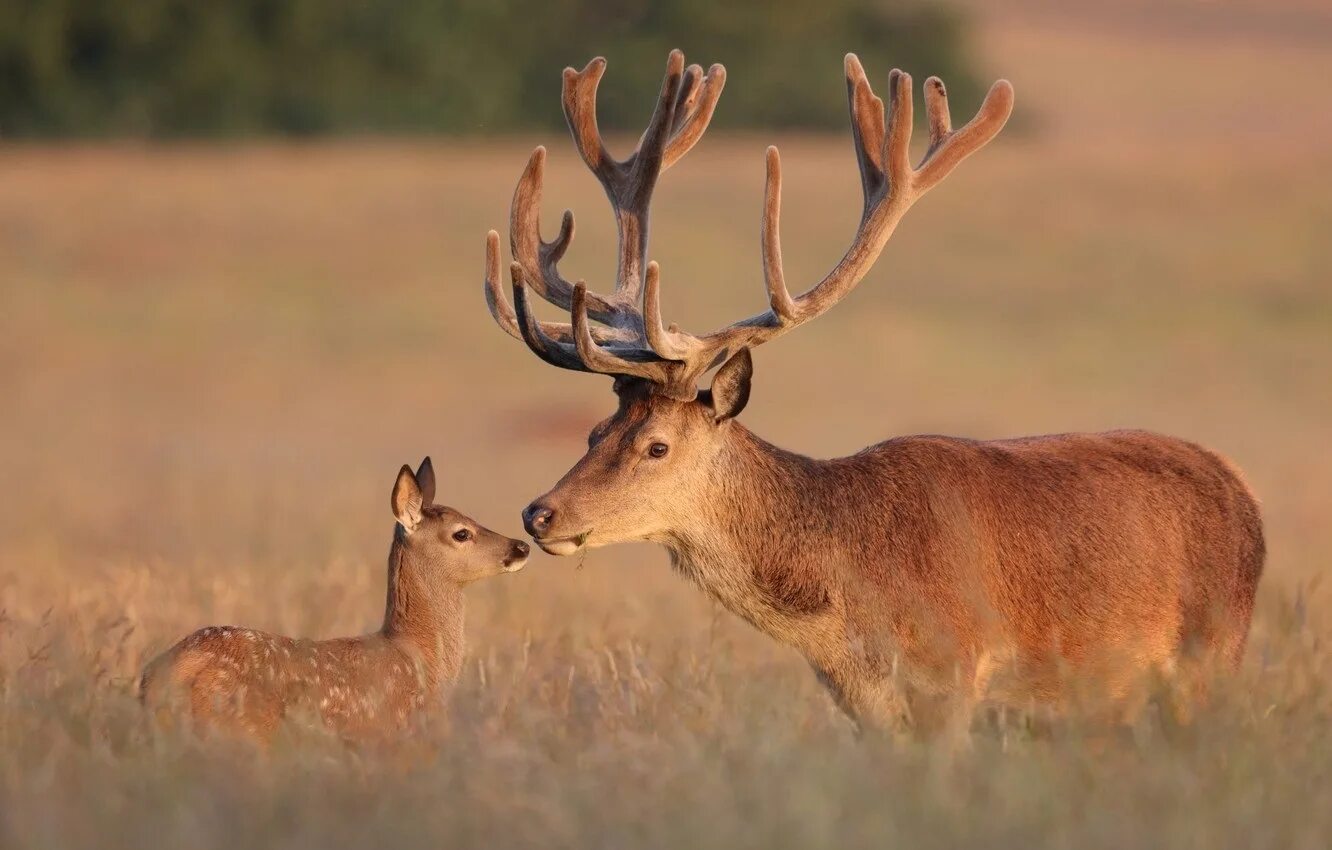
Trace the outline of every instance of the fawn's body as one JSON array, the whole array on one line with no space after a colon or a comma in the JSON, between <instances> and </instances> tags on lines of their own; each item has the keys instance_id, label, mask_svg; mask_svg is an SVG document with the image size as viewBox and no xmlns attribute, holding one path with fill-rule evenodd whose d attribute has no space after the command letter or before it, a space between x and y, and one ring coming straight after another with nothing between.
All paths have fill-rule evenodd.
<instances>
[{"instance_id":1,"label":"fawn's body","mask_svg":"<svg viewBox=\"0 0 1332 850\"><path fill-rule=\"evenodd\" d=\"M483 528L450 508L433 505L433 474L428 459L415 476L404 466L394 490L394 511L398 521L388 563L388 596L383 626L378 632L357 637L320 640L297 639L238 627L207 627L194 632L148 665L141 680L141 699L155 713L179 708L201 726L231 729L266 741L285 717L315 720L341 736L364 737L393 733L442 699L443 690L456 679L464 657L464 585L485 576L522 569L528 546Z\"/></svg>"}]
</instances>

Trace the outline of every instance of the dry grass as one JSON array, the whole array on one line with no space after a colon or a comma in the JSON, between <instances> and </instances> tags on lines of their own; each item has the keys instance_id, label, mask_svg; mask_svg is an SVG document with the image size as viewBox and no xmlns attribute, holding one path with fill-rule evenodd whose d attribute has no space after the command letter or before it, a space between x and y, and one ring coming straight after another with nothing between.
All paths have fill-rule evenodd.
<instances>
[{"instance_id":1,"label":"dry grass","mask_svg":"<svg viewBox=\"0 0 1332 850\"><path fill-rule=\"evenodd\" d=\"M1251 39L1074 27L1040 16L992 21L987 50L1039 118L968 165L912 213L874 275L836 313L760 352L748 425L780 444L822 455L849 451L896 433L932 431L984 436L1139 425L1189 436L1234 456L1264 499L1272 553L1247 662L1191 728L1175 729L1150 710L1125 736L1107 742L1071 723L1041 732L1021 712L978 720L971 752L856 742L799 659L738 623L670 573L660 552L634 546L594 552L584 567L538 556L526 572L475 587L470 614L472 657L448 718L423 732L410 753L350 752L294 731L269 757L147 733L129 691L140 663L190 628L214 621L320 636L368 629L380 610L393 472L403 462L434 454L444 498L499 529L517 532L517 510L577 458L586 428L611 407L605 381L545 369L485 317L480 282L483 231L505 221L509 191L533 139L470 145L363 143L301 147L0 149L0 846L809 846L1324 847L1332 827L1332 656L1329 595L1316 584L1331 562L1332 289L1330 113L1307 83L1332 74L1328 52L1276 30ZM703 328L760 306L757 226L765 137L710 138L663 182L654 235L672 318ZM784 139L787 277L807 280L831 264L854 225L857 189L847 140ZM571 271L604 281L612 234L598 191L560 139L552 138L547 221L567 202L581 215ZM1231 73L1257 57L1271 77Z\"/></svg>"}]
</instances>

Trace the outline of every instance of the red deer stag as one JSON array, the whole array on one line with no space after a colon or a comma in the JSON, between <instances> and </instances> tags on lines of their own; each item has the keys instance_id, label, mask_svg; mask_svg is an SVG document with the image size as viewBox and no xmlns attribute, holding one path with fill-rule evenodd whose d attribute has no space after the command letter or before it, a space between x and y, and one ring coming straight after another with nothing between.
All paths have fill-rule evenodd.
<instances>
[{"instance_id":1,"label":"red deer stag","mask_svg":"<svg viewBox=\"0 0 1332 850\"><path fill-rule=\"evenodd\" d=\"M529 552L528 545L486 529L454 509L433 504L435 478L429 457L414 475L406 465L400 471L390 500L397 522L388 560L388 592L383 627L371 635L318 641L300 640L244 628L210 626L192 633L147 666L140 682L140 696L150 711L167 719L176 704L202 728L219 727L267 742L283 719L297 713L316 720L336 733L349 738L378 737L406 727L419 712L429 709L458 675L464 656L464 587L478 579L522 569Z\"/></svg>"},{"instance_id":2,"label":"red deer stag","mask_svg":"<svg viewBox=\"0 0 1332 850\"><path fill-rule=\"evenodd\" d=\"M930 142L919 165L911 166L912 77L893 69L886 112L854 54L845 58L852 133L864 197L859 227L840 262L807 292L793 298L784 280L778 234L781 174L777 148L768 147L761 243L769 309L702 337L661 322L658 266L646 261L650 199L658 176L700 140L726 80L720 64L705 73L673 51L655 111L635 150L625 161L611 158L598 132L594 103L605 60L564 71L563 106L576 146L610 199L619 231L618 273L609 296L566 281L556 267L574 235L570 211L553 242L541 239L538 217L545 150L536 148L514 193L510 225L512 306L501 290L498 234L487 236L487 305L498 324L552 366L613 376L619 409L590 432L586 456L523 513L526 528L541 548L557 556L624 541L653 541L668 547L674 567L755 627L802 652L839 704L863 725L933 724L946 715L943 699L1003 698L1004 689L1057 704L1069 698L1069 672L1107 671L1097 690L1122 695L1143 671L1175 672L1183 658L1216 657L1235 665L1242 654L1265 552L1258 506L1234 467L1217 454L1182 440L1136 430L984 441L938 436L899 437L843 458L816 460L769 445L735 420L750 398L751 350L827 312L866 276L905 211L968 156L995 137L1011 113L1014 92L1006 80L994 83L973 121L954 131L942 81L932 77L924 85ZM571 314L571 323L538 322L529 305L529 289ZM720 364L708 390L697 391L698 377Z\"/></svg>"}]
</instances>

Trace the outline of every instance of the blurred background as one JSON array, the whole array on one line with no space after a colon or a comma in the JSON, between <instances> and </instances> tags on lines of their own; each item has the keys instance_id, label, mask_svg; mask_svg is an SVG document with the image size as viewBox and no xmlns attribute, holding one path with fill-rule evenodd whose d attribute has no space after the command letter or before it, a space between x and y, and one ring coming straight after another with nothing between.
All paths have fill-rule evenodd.
<instances>
[{"instance_id":1,"label":"blurred background","mask_svg":"<svg viewBox=\"0 0 1332 850\"><path fill-rule=\"evenodd\" d=\"M109 4L90 1L5 0L6 17L18 23L0 49L6 72L0 132L29 136L198 137L252 135L306 136L339 133L441 133L475 135L564 127L558 98L549 97L552 72L603 54L620 70L601 88L600 111L606 126L637 129L645 98L659 84L659 69L648 59L678 47L694 57L724 57L730 71L750 81L716 118L716 127L832 127L844 114L817 81L846 51L896 44L894 61L906 67L926 64L956 81L954 95L975 95L959 12L918 1L831 0L816 5L739 0L733 3L564 0L532 4L478 0L397 0L379 5L358 0L251 0L207 6L185 0Z\"/></svg>"},{"instance_id":2,"label":"blurred background","mask_svg":"<svg viewBox=\"0 0 1332 850\"><path fill-rule=\"evenodd\" d=\"M783 252L792 289L814 282L841 257L859 219L859 186L846 121L841 55L857 50L881 94L891 67L946 79L959 125L994 78L1008 77L1018 92L1014 122L910 212L870 276L828 316L759 351L746 425L780 446L826 457L897 435L932 431L981 438L1140 426L1194 439L1234 458L1262 498L1271 552L1253 653L1292 597L1303 601L1332 563L1332 145L1332 8L1320 0L1126 0L1122 2L823 0L819 3L472 2L0 0L0 692L66 706L70 722L34 719L30 740L86 740L89 704L126 693L141 662L199 624L222 621L321 637L376 627L391 527L387 498L397 466L433 454L443 500L508 533L520 533L519 511L582 455L587 430L614 407L608 379L550 369L492 324L481 291L484 233L505 228L511 191L534 145L550 149L543 216L548 237L567 206L579 221L565 273L606 290L614 270L614 229L600 188L578 159L559 114L560 69L608 56L600 106L613 153L628 152L650 111L669 47L730 72L710 134L658 184L650 253L662 266L666 318L700 333L764 306L758 243L765 145L778 144L784 160ZM800 659L732 618L672 574L662 550L627 546L588 553L583 564L536 555L526 572L474 588L469 638L479 659L534 642L558 680L565 664L600 664L607 647L633 646L647 661L727 650L737 680L763 679L820 718L825 699Z\"/></svg>"},{"instance_id":3,"label":"blurred background","mask_svg":"<svg viewBox=\"0 0 1332 850\"><path fill-rule=\"evenodd\" d=\"M961 124L993 78L1010 77L1019 95L1013 124L910 214L872 274L834 314L759 353L750 426L779 444L821 455L847 452L895 434L931 430L980 437L1131 426L1162 429L1217 447L1245 467L1266 503L1275 574L1323 570L1332 547L1329 523L1332 290L1328 282L1332 107L1318 83L1332 70L1332 11L1313 1L933 4L904 0L829 0L820 4L555 2L544 4L393 2L98 3L81 0L0 0L0 214L4 427L0 491L4 563L37 550L72 568L147 557L224 563L375 552L387 521L382 498L398 462L430 452L441 460L452 499L503 527L579 455L586 429L612 407L605 380L548 369L490 322L480 285L484 232L506 225L510 192L533 145L551 149L544 219L550 234L567 206L579 221L567 273L605 288L613 271L613 227L599 188L577 159L559 113L560 70L602 53L611 59L599 107L616 151L627 152L650 111L669 46L683 46L689 62L728 64L728 84L708 137L658 188L651 255L663 264L667 318L700 332L763 306L757 247L764 146L779 143L786 163L785 250L793 287L815 280L840 257L860 212L840 56L857 49L881 92L890 67L945 77ZM656 552L594 552L591 562L662 560ZM634 570L639 583L663 569Z\"/></svg>"}]
</instances>

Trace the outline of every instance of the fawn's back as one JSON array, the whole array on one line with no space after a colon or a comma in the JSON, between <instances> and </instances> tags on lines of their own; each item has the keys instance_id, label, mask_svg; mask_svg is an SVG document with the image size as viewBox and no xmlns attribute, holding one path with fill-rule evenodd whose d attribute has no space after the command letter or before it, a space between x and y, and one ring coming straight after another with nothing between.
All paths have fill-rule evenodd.
<instances>
[{"instance_id":1,"label":"fawn's back","mask_svg":"<svg viewBox=\"0 0 1332 850\"><path fill-rule=\"evenodd\" d=\"M420 658L414 658L396 642L380 634L320 641L291 638L250 629L224 626L203 628L188 636L148 666L141 681L141 698L154 711L186 711L198 722L211 726L228 727L267 740L283 719L296 718L320 724L340 734L357 737L404 728L434 689Z\"/></svg>"}]
</instances>

